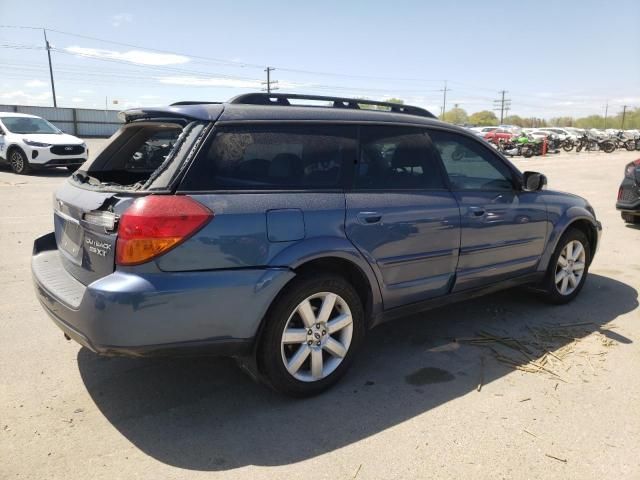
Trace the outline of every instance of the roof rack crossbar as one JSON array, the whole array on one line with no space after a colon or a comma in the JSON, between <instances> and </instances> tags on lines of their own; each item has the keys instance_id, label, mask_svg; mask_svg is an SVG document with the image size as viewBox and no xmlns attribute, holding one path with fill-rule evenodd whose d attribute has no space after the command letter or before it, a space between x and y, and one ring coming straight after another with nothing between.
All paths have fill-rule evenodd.
<instances>
[{"instance_id":1,"label":"roof rack crossbar","mask_svg":"<svg viewBox=\"0 0 640 480\"><path fill-rule=\"evenodd\" d=\"M431 118L436 118L432 113L425 109L419 107L389 102L374 101L370 100L328 96L297 94L273 93L249 93L236 96L227 103L234 104L297 106L289 101L292 100L302 100L325 101L333 108L362 109L361 105L380 106L388 108L390 112L395 113L408 114Z\"/></svg>"}]
</instances>

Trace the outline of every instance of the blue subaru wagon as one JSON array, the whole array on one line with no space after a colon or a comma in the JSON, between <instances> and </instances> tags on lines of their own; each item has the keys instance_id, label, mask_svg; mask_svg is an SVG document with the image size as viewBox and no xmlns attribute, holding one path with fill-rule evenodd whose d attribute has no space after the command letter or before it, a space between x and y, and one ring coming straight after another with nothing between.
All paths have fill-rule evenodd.
<instances>
[{"instance_id":1,"label":"blue subaru wagon","mask_svg":"<svg viewBox=\"0 0 640 480\"><path fill-rule=\"evenodd\" d=\"M573 301L583 286L602 231L591 205L580 197L544 189L547 180L541 173L518 171L506 158L467 131L436 120L432 114L418 107L343 98L258 93L239 96L225 103L182 102L167 107L122 111L123 125L106 146L60 187L54 198L54 232L35 240L31 267L37 294L43 308L68 337L98 354L139 356L191 352L211 353L249 359L258 377L277 390L292 396L309 396L327 389L345 373L368 330L382 322L515 285L533 285L553 303Z\"/></svg>"}]
</instances>

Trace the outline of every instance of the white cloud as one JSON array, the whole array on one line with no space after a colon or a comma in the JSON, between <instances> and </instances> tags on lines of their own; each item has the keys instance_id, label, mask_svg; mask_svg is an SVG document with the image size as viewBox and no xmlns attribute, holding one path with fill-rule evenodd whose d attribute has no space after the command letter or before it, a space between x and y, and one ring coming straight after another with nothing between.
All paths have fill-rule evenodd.
<instances>
[{"instance_id":1,"label":"white cloud","mask_svg":"<svg viewBox=\"0 0 640 480\"><path fill-rule=\"evenodd\" d=\"M176 76L168 76L164 77L157 77L158 81L164 84L188 86L201 87L224 87L247 88L261 88L262 86L259 81L246 80L214 77L177 76Z\"/></svg>"},{"instance_id":2,"label":"white cloud","mask_svg":"<svg viewBox=\"0 0 640 480\"><path fill-rule=\"evenodd\" d=\"M132 23L133 21L133 15L129 13L121 13L119 14L113 15L111 18L111 23L113 27L117 28L126 23Z\"/></svg>"},{"instance_id":3,"label":"white cloud","mask_svg":"<svg viewBox=\"0 0 640 480\"><path fill-rule=\"evenodd\" d=\"M72 97L71 101L74 103L81 103L85 101L83 98L77 97Z\"/></svg>"},{"instance_id":4,"label":"white cloud","mask_svg":"<svg viewBox=\"0 0 640 480\"><path fill-rule=\"evenodd\" d=\"M37 88L46 86L47 84L46 82L36 79L32 80L31 80L26 83L25 86L31 88Z\"/></svg>"},{"instance_id":5,"label":"white cloud","mask_svg":"<svg viewBox=\"0 0 640 480\"><path fill-rule=\"evenodd\" d=\"M89 89L82 89L78 90L78 93L85 94L90 94L94 93L93 90Z\"/></svg>"},{"instance_id":6,"label":"white cloud","mask_svg":"<svg viewBox=\"0 0 640 480\"><path fill-rule=\"evenodd\" d=\"M20 90L14 90L0 93L0 102L5 103L13 104L36 105L50 104L51 92L31 93Z\"/></svg>"},{"instance_id":7,"label":"white cloud","mask_svg":"<svg viewBox=\"0 0 640 480\"><path fill-rule=\"evenodd\" d=\"M83 57L108 59L115 60L124 61L136 64L147 65L168 65L183 64L191 61L188 57L180 55L160 53L139 50L119 51L89 48L77 46L65 47L66 51Z\"/></svg>"},{"instance_id":8,"label":"white cloud","mask_svg":"<svg viewBox=\"0 0 640 480\"><path fill-rule=\"evenodd\" d=\"M155 99L160 98L159 96L150 94L145 94L140 96L141 99L149 100L150 99Z\"/></svg>"}]
</instances>

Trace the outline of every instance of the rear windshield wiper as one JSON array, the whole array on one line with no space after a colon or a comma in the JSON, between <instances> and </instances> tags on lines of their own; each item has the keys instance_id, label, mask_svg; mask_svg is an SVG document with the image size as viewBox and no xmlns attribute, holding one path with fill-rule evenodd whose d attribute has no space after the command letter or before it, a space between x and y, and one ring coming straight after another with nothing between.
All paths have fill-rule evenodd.
<instances>
[{"instance_id":1,"label":"rear windshield wiper","mask_svg":"<svg viewBox=\"0 0 640 480\"><path fill-rule=\"evenodd\" d=\"M80 171L78 171L72 175L72 178L76 181L82 184L87 183L94 186L101 185L102 183L96 178L91 176L84 172Z\"/></svg>"}]
</instances>

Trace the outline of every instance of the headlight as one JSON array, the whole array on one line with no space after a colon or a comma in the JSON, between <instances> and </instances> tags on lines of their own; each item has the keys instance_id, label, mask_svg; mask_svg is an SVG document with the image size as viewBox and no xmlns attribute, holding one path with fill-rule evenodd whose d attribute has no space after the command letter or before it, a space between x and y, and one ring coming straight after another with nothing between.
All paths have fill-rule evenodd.
<instances>
[{"instance_id":1,"label":"headlight","mask_svg":"<svg viewBox=\"0 0 640 480\"><path fill-rule=\"evenodd\" d=\"M28 145L34 147L49 147L52 145L48 143L46 143L38 142L23 138L23 142Z\"/></svg>"}]
</instances>

